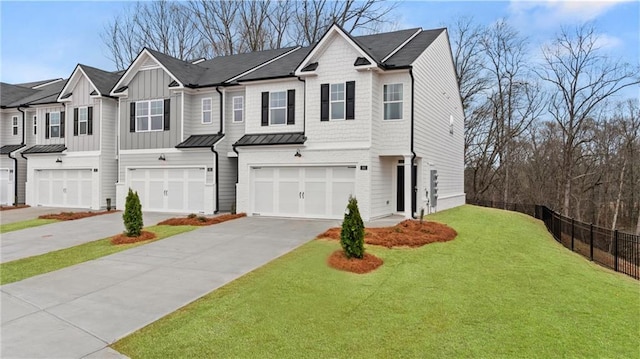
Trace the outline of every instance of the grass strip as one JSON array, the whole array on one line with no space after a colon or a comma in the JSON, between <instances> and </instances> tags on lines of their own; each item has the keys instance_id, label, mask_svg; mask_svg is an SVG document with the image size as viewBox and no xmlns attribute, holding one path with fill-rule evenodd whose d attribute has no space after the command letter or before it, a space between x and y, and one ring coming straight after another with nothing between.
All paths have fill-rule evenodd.
<instances>
[{"instance_id":1,"label":"grass strip","mask_svg":"<svg viewBox=\"0 0 640 359\"><path fill-rule=\"evenodd\" d=\"M59 220L53 219L41 219L37 218L39 219L34 219L17 222L5 224L0 225L0 233L4 233L35 227L44 225L56 222L59 222Z\"/></svg>"},{"instance_id":2,"label":"grass strip","mask_svg":"<svg viewBox=\"0 0 640 359\"><path fill-rule=\"evenodd\" d=\"M22 280L37 275L46 273L105 256L168 237L193 230L199 228L194 226L177 226L158 225L145 228L145 230L156 234L156 238L148 241L123 245L112 245L110 242L110 237L47 253L0 264L0 284L6 284Z\"/></svg>"},{"instance_id":3,"label":"grass strip","mask_svg":"<svg viewBox=\"0 0 640 359\"><path fill-rule=\"evenodd\" d=\"M606 270L565 249L552 239L541 222L522 214L470 206L464 206L427 217L452 226L460 234L451 242L430 244L416 249L390 249L368 246L367 251L384 259L384 265L372 273L360 275L334 270L326 265L327 258L340 244L328 241L313 241L211 293L114 344L115 349L131 358L183 358L206 357L271 358L369 358L373 357L494 358L629 358L638 356L637 335L640 331L639 283L631 278Z\"/></svg>"}]
</instances>

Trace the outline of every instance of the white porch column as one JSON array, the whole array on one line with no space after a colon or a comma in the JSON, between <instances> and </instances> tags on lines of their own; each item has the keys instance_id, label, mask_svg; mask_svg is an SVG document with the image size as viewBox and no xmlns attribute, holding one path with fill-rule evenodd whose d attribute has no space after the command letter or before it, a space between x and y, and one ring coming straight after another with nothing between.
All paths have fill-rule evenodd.
<instances>
[{"instance_id":1,"label":"white porch column","mask_svg":"<svg viewBox=\"0 0 640 359\"><path fill-rule=\"evenodd\" d=\"M412 176L412 156L404 156L404 216L407 220L412 218L412 201L413 189L411 184Z\"/></svg>"}]
</instances>

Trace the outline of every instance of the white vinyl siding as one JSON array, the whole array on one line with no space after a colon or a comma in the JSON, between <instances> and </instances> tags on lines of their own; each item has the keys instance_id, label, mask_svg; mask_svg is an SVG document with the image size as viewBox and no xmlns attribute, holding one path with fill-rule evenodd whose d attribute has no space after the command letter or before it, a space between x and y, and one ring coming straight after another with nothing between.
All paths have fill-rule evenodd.
<instances>
[{"instance_id":1,"label":"white vinyl siding","mask_svg":"<svg viewBox=\"0 0 640 359\"><path fill-rule=\"evenodd\" d=\"M212 123L212 98L203 98L202 101L202 123L204 124L208 124Z\"/></svg>"},{"instance_id":2,"label":"white vinyl siding","mask_svg":"<svg viewBox=\"0 0 640 359\"><path fill-rule=\"evenodd\" d=\"M236 122L242 122L244 119L244 97L242 96L236 96L232 98L233 106L233 121Z\"/></svg>"},{"instance_id":3,"label":"white vinyl siding","mask_svg":"<svg viewBox=\"0 0 640 359\"><path fill-rule=\"evenodd\" d=\"M330 120L345 120L345 83L340 83L338 84L330 84Z\"/></svg>"},{"instance_id":4,"label":"white vinyl siding","mask_svg":"<svg viewBox=\"0 0 640 359\"><path fill-rule=\"evenodd\" d=\"M78 109L78 131L79 135L86 135L88 132L88 108L86 107L82 107Z\"/></svg>"},{"instance_id":5,"label":"white vinyl siding","mask_svg":"<svg viewBox=\"0 0 640 359\"><path fill-rule=\"evenodd\" d=\"M164 100L152 100L148 101L140 101L136 102L136 132L140 132L163 131L164 121Z\"/></svg>"},{"instance_id":6,"label":"white vinyl siding","mask_svg":"<svg viewBox=\"0 0 640 359\"><path fill-rule=\"evenodd\" d=\"M60 137L60 112L51 112L49 115L49 129L50 137L52 138L56 138Z\"/></svg>"},{"instance_id":7,"label":"white vinyl siding","mask_svg":"<svg viewBox=\"0 0 640 359\"><path fill-rule=\"evenodd\" d=\"M17 116L13 116L12 119L12 135L17 136L18 134L18 118Z\"/></svg>"},{"instance_id":8,"label":"white vinyl siding","mask_svg":"<svg viewBox=\"0 0 640 359\"><path fill-rule=\"evenodd\" d=\"M400 84L385 84L383 90L384 120L399 120L403 118L403 86L400 82Z\"/></svg>"},{"instance_id":9,"label":"white vinyl siding","mask_svg":"<svg viewBox=\"0 0 640 359\"><path fill-rule=\"evenodd\" d=\"M280 92L270 92L270 108L269 125L286 125L287 97L287 91L282 91Z\"/></svg>"}]
</instances>

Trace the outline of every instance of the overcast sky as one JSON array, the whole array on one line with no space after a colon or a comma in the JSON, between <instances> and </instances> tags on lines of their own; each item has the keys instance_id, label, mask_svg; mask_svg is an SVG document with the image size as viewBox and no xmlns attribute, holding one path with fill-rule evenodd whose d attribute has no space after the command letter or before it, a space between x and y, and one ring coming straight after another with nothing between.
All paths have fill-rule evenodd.
<instances>
[{"instance_id":1,"label":"overcast sky","mask_svg":"<svg viewBox=\"0 0 640 359\"><path fill-rule=\"evenodd\" d=\"M103 1L77 1L17 2L0 0L0 7L0 78L1 82L16 83L55 78L67 78L78 62L107 70L115 69L100 38L100 34L106 23L127 6L127 2ZM559 31L561 26L574 26L586 21L593 21L599 30L601 44L612 56L621 57L627 62L640 64L640 1L492 1L403 1L396 10L396 28L400 29L416 27L427 29L445 26L458 16L472 16L478 23L489 24L504 18L529 38L533 49L537 50L543 42L548 41Z\"/></svg>"}]
</instances>

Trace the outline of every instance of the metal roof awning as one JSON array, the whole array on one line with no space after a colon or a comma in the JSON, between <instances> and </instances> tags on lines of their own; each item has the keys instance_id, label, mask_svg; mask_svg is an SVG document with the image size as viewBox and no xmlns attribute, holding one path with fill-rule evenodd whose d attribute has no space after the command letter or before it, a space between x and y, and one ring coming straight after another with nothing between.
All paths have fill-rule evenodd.
<instances>
[{"instance_id":1,"label":"metal roof awning","mask_svg":"<svg viewBox=\"0 0 640 359\"><path fill-rule=\"evenodd\" d=\"M66 150L67 149L65 145L63 144L57 144L55 145L39 145L33 146L29 148L22 152L24 154L30 154L51 153L60 153Z\"/></svg>"},{"instance_id":2,"label":"metal roof awning","mask_svg":"<svg viewBox=\"0 0 640 359\"><path fill-rule=\"evenodd\" d=\"M9 154L23 147L25 147L25 145L19 144L15 145L5 145L0 148L0 154L4 155L5 154Z\"/></svg>"},{"instance_id":3,"label":"metal roof awning","mask_svg":"<svg viewBox=\"0 0 640 359\"><path fill-rule=\"evenodd\" d=\"M224 134L206 134L202 135L192 135L181 143L175 146L177 148L203 148L210 147L214 145L224 137Z\"/></svg>"},{"instance_id":4,"label":"metal roof awning","mask_svg":"<svg viewBox=\"0 0 640 359\"><path fill-rule=\"evenodd\" d=\"M245 135L238 140L233 146L248 146L271 145L284 145L303 144L307 139L302 132L298 132L294 133L287 133L265 134L249 134Z\"/></svg>"}]
</instances>

